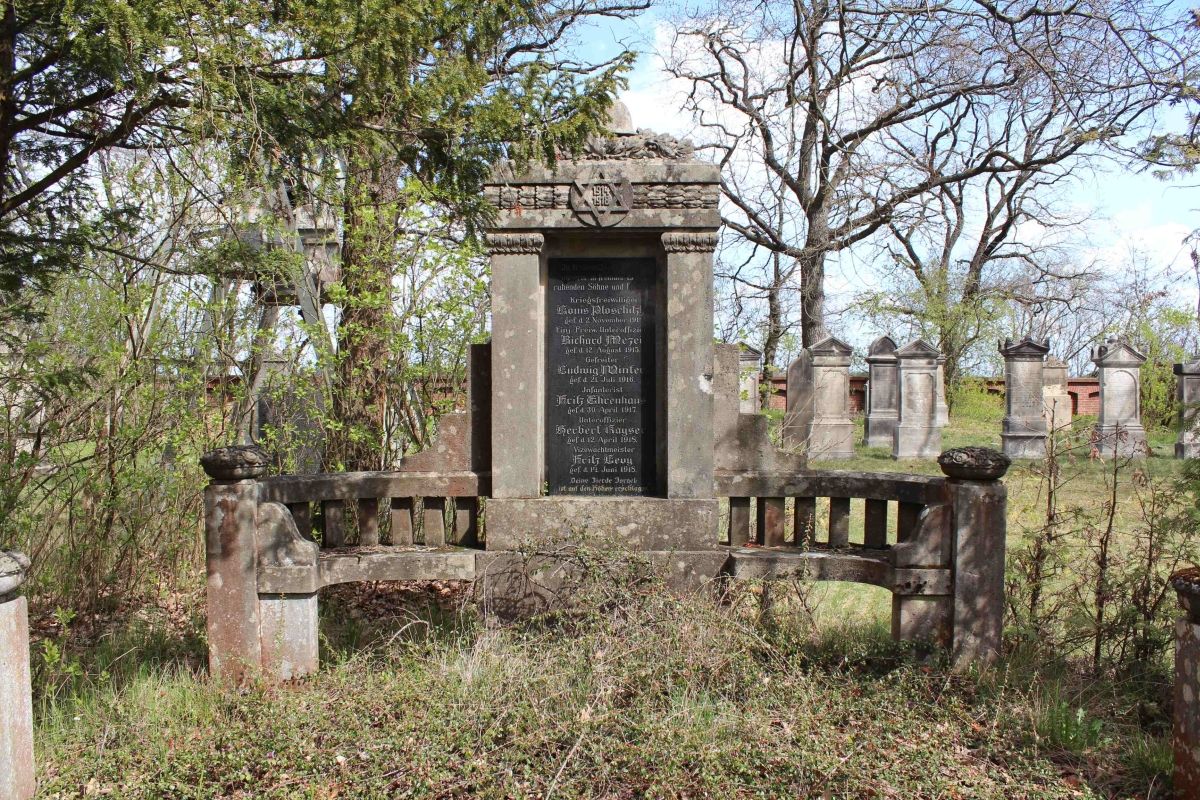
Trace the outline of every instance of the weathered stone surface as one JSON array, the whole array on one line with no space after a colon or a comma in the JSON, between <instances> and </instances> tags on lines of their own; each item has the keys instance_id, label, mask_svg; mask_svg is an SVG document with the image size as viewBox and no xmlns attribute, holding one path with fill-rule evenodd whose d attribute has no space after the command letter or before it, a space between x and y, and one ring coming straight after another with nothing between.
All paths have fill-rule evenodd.
<instances>
[{"instance_id":1,"label":"weathered stone surface","mask_svg":"<svg viewBox=\"0 0 1200 800\"><path fill-rule=\"evenodd\" d=\"M492 305L492 492L494 497L535 497L540 494L542 479L542 440L543 352L541 262L539 255L545 238L537 233L490 233L486 239L491 255L492 279L491 291Z\"/></svg>"},{"instance_id":2,"label":"weathered stone surface","mask_svg":"<svg viewBox=\"0 0 1200 800\"><path fill-rule=\"evenodd\" d=\"M1179 432L1175 450L1175 457L1181 459L1196 458L1200 457L1200 354L1187 362L1175 364L1173 370L1176 377L1176 396L1179 406Z\"/></svg>"},{"instance_id":3,"label":"weathered stone surface","mask_svg":"<svg viewBox=\"0 0 1200 800\"><path fill-rule=\"evenodd\" d=\"M750 579L801 579L819 581L847 581L879 586L894 592L912 595L950 595L952 582L948 568L914 568L893 566L887 555L873 556L850 552L826 551L804 551L788 549L766 549L757 547L732 550L723 572L731 578Z\"/></svg>"},{"instance_id":4,"label":"weathered stone surface","mask_svg":"<svg viewBox=\"0 0 1200 800\"><path fill-rule=\"evenodd\" d=\"M31 675L27 600L22 596L14 596L0 602L0 798L7 800L26 800L33 797L36 789L31 692Z\"/></svg>"},{"instance_id":5,"label":"weathered stone surface","mask_svg":"<svg viewBox=\"0 0 1200 800\"><path fill-rule=\"evenodd\" d=\"M815 413L813 357L810 349L804 349L787 368L787 380L786 408L782 428L782 438L783 446L791 451L808 453L808 441Z\"/></svg>"},{"instance_id":6,"label":"weathered stone surface","mask_svg":"<svg viewBox=\"0 0 1200 800\"><path fill-rule=\"evenodd\" d=\"M892 447L899 416L898 396L898 373L895 342L889 337L882 336L870 345L866 359L869 367L868 388L864 434L864 441L868 447Z\"/></svg>"},{"instance_id":7,"label":"weathered stone surface","mask_svg":"<svg viewBox=\"0 0 1200 800\"><path fill-rule=\"evenodd\" d=\"M742 414L757 414L760 409L760 378L762 353L756 349L744 343L739 343L739 409Z\"/></svg>"},{"instance_id":8,"label":"weathered stone surface","mask_svg":"<svg viewBox=\"0 0 1200 800\"><path fill-rule=\"evenodd\" d=\"M703 498L712 496L713 474L713 335L712 254L717 242L716 232L664 232L661 241L666 254L666 458L667 496L674 498Z\"/></svg>"},{"instance_id":9,"label":"weathered stone surface","mask_svg":"<svg viewBox=\"0 0 1200 800\"><path fill-rule=\"evenodd\" d=\"M1068 381L1068 369L1066 364L1058 358L1051 356L1046 360L1043 372L1043 400L1048 433L1069 430L1073 417L1072 398L1067 391Z\"/></svg>"},{"instance_id":10,"label":"weathered stone surface","mask_svg":"<svg viewBox=\"0 0 1200 800\"><path fill-rule=\"evenodd\" d=\"M961 480L984 481L994 481L1002 478L1012 463L1010 458L1005 454L990 448L975 446L967 446L944 451L937 459L940 467L947 477Z\"/></svg>"},{"instance_id":11,"label":"weathered stone surface","mask_svg":"<svg viewBox=\"0 0 1200 800\"><path fill-rule=\"evenodd\" d=\"M600 537L610 546L649 551L698 550L717 547L718 504L715 499L669 499L638 497L547 497L533 500L495 498L487 503L487 550L520 550L528 548L530 542L554 536L566 540Z\"/></svg>"},{"instance_id":12,"label":"weathered stone surface","mask_svg":"<svg viewBox=\"0 0 1200 800\"><path fill-rule=\"evenodd\" d=\"M899 418L893 439L892 458L935 458L941 450L941 429L937 424L937 359L940 355L937 350L922 340L916 340L897 350L899 397Z\"/></svg>"},{"instance_id":13,"label":"weathered stone surface","mask_svg":"<svg viewBox=\"0 0 1200 800\"><path fill-rule=\"evenodd\" d=\"M1001 435L1004 453L1011 458L1044 458L1046 451L1046 420L1044 412L1044 362L1050 343L1035 341L1028 336L1017 342L1007 338L998 348L1005 361L1005 395L1006 411Z\"/></svg>"},{"instance_id":14,"label":"weathered stone surface","mask_svg":"<svg viewBox=\"0 0 1200 800\"><path fill-rule=\"evenodd\" d=\"M1102 345L1093 348L1092 359L1097 367L1100 386L1100 414L1096 429L1097 448L1103 455L1133 458L1143 458L1148 451L1145 431L1140 419L1140 368L1147 358L1126 342L1110 338Z\"/></svg>"},{"instance_id":15,"label":"weathered stone surface","mask_svg":"<svg viewBox=\"0 0 1200 800\"><path fill-rule=\"evenodd\" d=\"M259 487L252 480L233 483L213 483L204 491L207 581L207 622L210 672L215 679L236 683L258 674L261 666L261 653L257 586L257 549L255 535Z\"/></svg>"},{"instance_id":16,"label":"weathered stone surface","mask_svg":"<svg viewBox=\"0 0 1200 800\"><path fill-rule=\"evenodd\" d=\"M0 602L4 601L17 592L26 580L28 570L30 566L30 561L24 554L14 551L0 551Z\"/></svg>"},{"instance_id":17,"label":"weathered stone surface","mask_svg":"<svg viewBox=\"0 0 1200 800\"><path fill-rule=\"evenodd\" d=\"M528 552L484 552L477 556L475 596L488 620L507 621L570 609L576 602L582 588L596 581L594 556L573 553L571 541L548 541ZM605 554L605 587L619 592L610 576L650 573L660 577L668 589L682 594L709 591L716 595L720 574L729 554L724 549L699 551L646 551L622 554L618 552Z\"/></svg>"},{"instance_id":18,"label":"weathered stone surface","mask_svg":"<svg viewBox=\"0 0 1200 800\"><path fill-rule=\"evenodd\" d=\"M999 656L1005 606L1006 488L999 481L978 482L957 480L950 483L953 506L954 534L954 583L952 659L957 667L989 664Z\"/></svg>"},{"instance_id":19,"label":"weathered stone surface","mask_svg":"<svg viewBox=\"0 0 1200 800\"><path fill-rule=\"evenodd\" d=\"M1174 769L1173 780L1175 796L1182 799L1200 797L1200 622L1181 618L1176 624L1175 679L1173 703L1173 737Z\"/></svg>"},{"instance_id":20,"label":"weathered stone surface","mask_svg":"<svg viewBox=\"0 0 1200 800\"><path fill-rule=\"evenodd\" d=\"M737 345L721 344L716 346L714 357L714 469L717 476L741 473L793 473L805 468L806 461L803 454L784 451L774 445L769 438L768 420L764 415L740 413L739 360L739 349Z\"/></svg>"},{"instance_id":21,"label":"weathered stone surface","mask_svg":"<svg viewBox=\"0 0 1200 800\"><path fill-rule=\"evenodd\" d=\"M260 595L261 645L261 662L264 677L276 681L289 680L315 673L319 667L318 600L317 594Z\"/></svg>"},{"instance_id":22,"label":"weathered stone surface","mask_svg":"<svg viewBox=\"0 0 1200 800\"><path fill-rule=\"evenodd\" d=\"M200 460L202 468L211 479L218 482L227 482L258 478L266 475L270 467L271 461L270 455L258 445L236 445L219 448L204 454Z\"/></svg>"},{"instance_id":23,"label":"weathered stone surface","mask_svg":"<svg viewBox=\"0 0 1200 800\"><path fill-rule=\"evenodd\" d=\"M946 357L943 355L939 355L937 361L936 404L936 424L943 428L947 426L949 422L949 413L945 387L945 369Z\"/></svg>"}]
</instances>

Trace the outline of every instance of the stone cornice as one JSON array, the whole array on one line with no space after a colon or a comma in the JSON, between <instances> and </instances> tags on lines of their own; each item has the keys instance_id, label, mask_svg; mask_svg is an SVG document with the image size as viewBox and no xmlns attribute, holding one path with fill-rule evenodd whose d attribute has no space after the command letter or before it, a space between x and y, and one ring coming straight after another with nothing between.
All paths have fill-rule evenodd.
<instances>
[{"instance_id":1,"label":"stone cornice","mask_svg":"<svg viewBox=\"0 0 1200 800\"><path fill-rule=\"evenodd\" d=\"M495 255L528 254L539 254L544 244L544 236L539 233L494 233L485 235L485 244L490 254Z\"/></svg>"},{"instance_id":2,"label":"stone cornice","mask_svg":"<svg viewBox=\"0 0 1200 800\"><path fill-rule=\"evenodd\" d=\"M669 253L695 253L714 252L718 242L718 234L714 232L696 232L675 231L662 234L661 240L664 250Z\"/></svg>"}]
</instances>

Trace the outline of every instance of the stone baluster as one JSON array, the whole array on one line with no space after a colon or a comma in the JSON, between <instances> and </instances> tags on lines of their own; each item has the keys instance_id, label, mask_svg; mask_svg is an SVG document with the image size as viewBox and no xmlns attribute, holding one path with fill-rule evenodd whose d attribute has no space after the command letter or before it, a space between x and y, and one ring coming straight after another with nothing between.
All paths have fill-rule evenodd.
<instances>
[{"instance_id":1,"label":"stone baluster","mask_svg":"<svg viewBox=\"0 0 1200 800\"><path fill-rule=\"evenodd\" d=\"M995 660L1000 651L1005 604L1006 488L1000 481L1012 462L1007 456L990 448L964 447L946 451L937 459L946 477L952 506L952 564L954 573L951 656L957 669L970 664L988 664Z\"/></svg>"},{"instance_id":2,"label":"stone baluster","mask_svg":"<svg viewBox=\"0 0 1200 800\"><path fill-rule=\"evenodd\" d=\"M1200 798L1200 568L1192 567L1173 574L1171 581L1177 593L1182 615L1176 626L1173 744L1174 760L1174 796L1181 798Z\"/></svg>"},{"instance_id":3,"label":"stone baluster","mask_svg":"<svg viewBox=\"0 0 1200 800\"><path fill-rule=\"evenodd\" d=\"M20 553L0 551L0 799L23 800L33 797L36 787L34 763L29 636L27 600L20 592L30 562Z\"/></svg>"},{"instance_id":4,"label":"stone baluster","mask_svg":"<svg viewBox=\"0 0 1200 800\"><path fill-rule=\"evenodd\" d=\"M205 491L204 504L206 549L209 661L210 672L215 679L238 683L261 671L260 614L257 590L256 520L258 508L258 479L267 473L270 456L257 446L231 446L212 451L201 457L201 463L211 482Z\"/></svg>"}]
</instances>

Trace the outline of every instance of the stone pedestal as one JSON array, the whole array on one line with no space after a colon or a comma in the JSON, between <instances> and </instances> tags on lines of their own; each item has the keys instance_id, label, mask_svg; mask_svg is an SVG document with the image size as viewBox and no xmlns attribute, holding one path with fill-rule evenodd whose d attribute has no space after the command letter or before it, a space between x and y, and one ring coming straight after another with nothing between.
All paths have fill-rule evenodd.
<instances>
[{"instance_id":1,"label":"stone pedestal","mask_svg":"<svg viewBox=\"0 0 1200 800\"><path fill-rule=\"evenodd\" d=\"M1068 382L1067 365L1051 355L1046 361L1043 370L1043 402L1048 434L1069 430L1072 423L1073 415L1071 398L1067 390Z\"/></svg>"},{"instance_id":2,"label":"stone pedestal","mask_svg":"<svg viewBox=\"0 0 1200 800\"><path fill-rule=\"evenodd\" d=\"M892 447L899 415L898 406L898 384L896 346L891 338L884 336L874 341L870 346L866 359L869 369L864 436L864 443L869 447Z\"/></svg>"},{"instance_id":3,"label":"stone pedestal","mask_svg":"<svg viewBox=\"0 0 1200 800\"><path fill-rule=\"evenodd\" d=\"M1039 342L1026 337L1016 343L1007 338L998 348L1005 361L1005 393L1006 409L1001 436L1004 454L1011 458L1042 459L1046 453L1046 424L1043 395L1044 375L1044 359L1049 350L1048 342Z\"/></svg>"},{"instance_id":4,"label":"stone pedestal","mask_svg":"<svg viewBox=\"0 0 1200 800\"><path fill-rule=\"evenodd\" d=\"M34 796L36 788L34 761L30 655L27 600L19 594L29 563L21 554L0 551L0 798L7 800L26 800Z\"/></svg>"},{"instance_id":5,"label":"stone pedestal","mask_svg":"<svg viewBox=\"0 0 1200 800\"><path fill-rule=\"evenodd\" d=\"M1188 362L1175 364L1173 370L1176 377L1176 396L1179 407L1179 432L1175 450L1175 457L1181 459L1195 458L1200 457L1200 354Z\"/></svg>"},{"instance_id":6,"label":"stone pedestal","mask_svg":"<svg viewBox=\"0 0 1200 800\"><path fill-rule=\"evenodd\" d=\"M1140 419L1140 368L1147 358L1126 342L1116 339L1109 339L1103 344L1092 349L1092 360L1097 366L1100 388L1100 413L1096 431L1097 447L1102 455L1136 458L1146 457L1147 449L1146 435Z\"/></svg>"},{"instance_id":7,"label":"stone pedestal","mask_svg":"<svg viewBox=\"0 0 1200 800\"><path fill-rule=\"evenodd\" d=\"M938 351L926 342L918 339L897 350L899 398L899 418L893 439L892 458L936 458L941 451L941 429L937 423L937 367Z\"/></svg>"},{"instance_id":8,"label":"stone pedestal","mask_svg":"<svg viewBox=\"0 0 1200 800\"><path fill-rule=\"evenodd\" d=\"M1175 677L1173 712L1174 793L1177 798L1200 798L1200 568L1193 567L1176 573L1171 580L1177 592L1182 614L1176 626Z\"/></svg>"}]
</instances>

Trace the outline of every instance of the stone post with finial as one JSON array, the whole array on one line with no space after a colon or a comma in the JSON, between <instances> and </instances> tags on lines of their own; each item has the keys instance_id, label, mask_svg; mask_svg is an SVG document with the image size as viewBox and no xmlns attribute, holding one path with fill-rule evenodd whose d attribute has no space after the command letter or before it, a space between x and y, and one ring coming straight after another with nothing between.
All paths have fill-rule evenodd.
<instances>
[{"instance_id":1,"label":"stone post with finial","mask_svg":"<svg viewBox=\"0 0 1200 800\"><path fill-rule=\"evenodd\" d=\"M20 593L31 562L18 552L0 551L0 798L7 800L25 800L34 796L36 786L34 762L30 656L27 599Z\"/></svg>"},{"instance_id":2,"label":"stone post with finial","mask_svg":"<svg viewBox=\"0 0 1200 800\"><path fill-rule=\"evenodd\" d=\"M269 455L258 446L242 445L219 448L204 455L200 462L211 481L204 494L207 583L207 624L210 674L219 680L238 684L261 673L260 610L257 589L257 561L256 530L258 506L258 479L266 474L270 463Z\"/></svg>"},{"instance_id":3,"label":"stone post with finial","mask_svg":"<svg viewBox=\"0 0 1200 800\"><path fill-rule=\"evenodd\" d=\"M953 635L951 646L952 661L958 669L972 664L987 665L1000 654L1005 603L1006 488L1000 480L1011 464L1009 457L998 451L982 447L963 447L944 451L937 460L947 480L952 509Z\"/></svg>"},{"instance_id":4,"label":"stone post with finial","mask_svg":"<svg viewBox=\"0 0 1200 800\"><path fill-rule=\"evenodd\" d=\"M1176 625L1176 636L1173 741L1174 763L1174 791L1177 798L1200 798L1200 567L1190 567L1171 575L1171 582L1177 593L1182 615Z\"/></svg>"}]
</instances>

